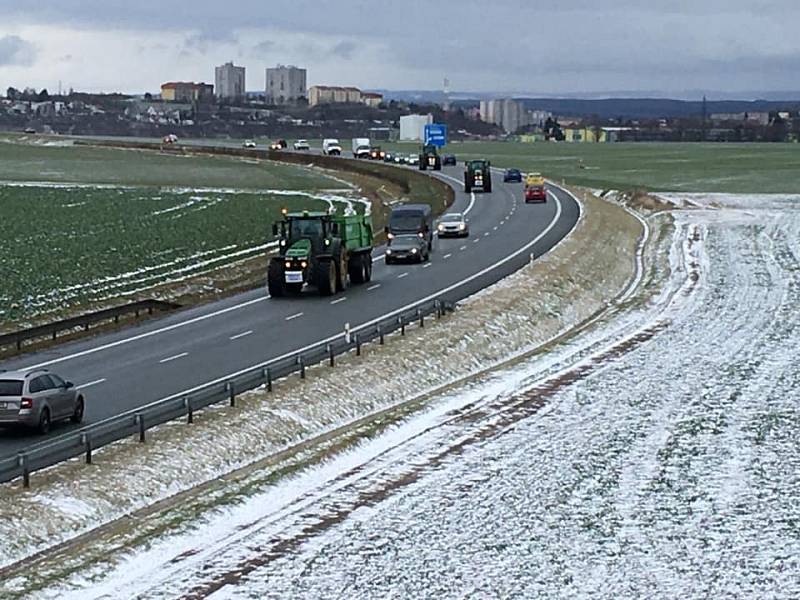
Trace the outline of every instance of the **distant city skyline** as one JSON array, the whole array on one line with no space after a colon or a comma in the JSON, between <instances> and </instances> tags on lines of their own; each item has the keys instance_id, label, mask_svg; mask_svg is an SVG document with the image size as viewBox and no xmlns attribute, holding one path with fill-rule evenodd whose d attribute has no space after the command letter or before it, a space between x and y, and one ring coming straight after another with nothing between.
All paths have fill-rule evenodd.
<instances>
[{"instance_id":1,"label":"distant city skyline","mask_svg":"<svg viewBox=\"0 0 800 600\"><path fill-rule=\"evenodd\" d=\"M675 1L608 0L588 3L583 0L494 0L491 4L469 0L412 0L365 9L361 1L341 0L334 4L308 0L240 0L234 7L198 0L188 12L175 0L142 0L134 5L108 0L43 0L34 4L0 7L0 88L11 86L57 89L58 85L93 92L156 93L163 81L214 81L214 67L231 61L248 68L248 91L264 90L265 68L289 63L308 69L308 84L355 86L364 89L441 89L446 76L452 89L513 95L513 90L529 90L531 95L613 95L614 90L626 90L628 95L660 89L660 96L683 97L686 90L713 90L731 97L756 98L759 93L795 89L800 57L800 36L795 35L795 23L800 22L800 4L786 0L775 0L760 6L741 0L708 0L676 9ZM167 19L164 15L181 15L180 19Z\"/></svg>"}]
</instances>

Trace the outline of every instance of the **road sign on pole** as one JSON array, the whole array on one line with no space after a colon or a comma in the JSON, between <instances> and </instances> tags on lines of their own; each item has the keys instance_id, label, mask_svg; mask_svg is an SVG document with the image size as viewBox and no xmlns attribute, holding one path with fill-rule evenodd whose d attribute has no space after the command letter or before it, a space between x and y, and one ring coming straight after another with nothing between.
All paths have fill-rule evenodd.
<instances>
[{"instance_id":1,"label":"road sign on pole","mask_svg":"<svg viewBox=\"0 0 800 600\"><path fill-rule=\"evenodd\" d=\"M432 145L438 147L442 147L446 145L447 141L447 126L443 124L427 124L424 128L424 141L425 145Z\"/></svg>"}]
</instances>

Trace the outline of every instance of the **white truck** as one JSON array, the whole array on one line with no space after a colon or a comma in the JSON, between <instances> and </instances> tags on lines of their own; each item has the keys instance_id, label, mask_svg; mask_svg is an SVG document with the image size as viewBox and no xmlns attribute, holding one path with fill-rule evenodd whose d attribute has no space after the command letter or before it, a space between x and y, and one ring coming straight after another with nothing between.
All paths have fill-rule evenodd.
<instances>
[{"instance_id":1,"label":"white truck","mask_svg":"<svg viewBox=\"0 0 800 600\"><path fill-rule=\"evenodd\" d=\"M354 158L370 158L370 142L369 138L352 138L352 152Z\"/></svg>"},{"instance_id":2,"label":"white truck","mask_svg":"<svg viewBox=\"0 0 800 600\"><path fill-rule=\"evenodd\" d=\"M341 155L342 149L338 139L330 138L323 140L322 146L323 154L330 156L336 156Z\"/></svg>"}]
</instances>

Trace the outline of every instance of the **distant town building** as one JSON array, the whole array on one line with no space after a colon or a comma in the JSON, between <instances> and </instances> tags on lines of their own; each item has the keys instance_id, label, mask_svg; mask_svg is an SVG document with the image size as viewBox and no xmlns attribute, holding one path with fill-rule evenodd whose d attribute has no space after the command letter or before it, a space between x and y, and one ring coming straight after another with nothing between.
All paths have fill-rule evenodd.
<instances>
[{"instance_id":1,"label":"distant town building","mask_svg":"<svg viewBox=\"0 0 800 600\"><path fill-rule=\"evenodd\" d=\"M508 133L513 133L531 122L528 112L525 108L523 103L512 99L496 99L480 101L480 112L481 120L500 126Z\"/></svg>"},{"instance_id":2,"label":"distant town building","mask_svg":"<svg viewBox=\"0 0 800 600\"><path fill-rule=\"evenodd\" d=\"M266 103L271 104L280 105L296 103L299 100L307 97L307 70L293 66L287 66L279 65L275 67L266 69Z\"/></svg>"},{"instance_id":3,"label":"distant town building","mask_svg":"<svg viewBox=\"0 0 800 600\"><path fill-rule=\"evenodd\" d=\"M221 66L215 67L215 87L217 97L221 99L235 99L244 97L246 88L245 85L245 68L234 66L233 62L229 62Z\"/></svg>"},{"instance_id":4,"label":"distant town building","mask_svg":"<svg viewBox=\"0 0 800 600\"><path fill-rule=\"evenodd\" d=\"M322 104L349 103L360 103L362 100L362 93L358 88L352 87L341 87L316 85L318 86L311 86L308 91L308 98L310 107Z\"/></svg>"},{"instance_id":5,"label":"distant town building","mask_svg":"<svg viewBox=\"0 0 800 600\"><path fill-rule=\"evenodd\" d=\"M162 100L173 102L190 102L207 99L213 97L214 86L210 84L189 82L168 82L161 85L161 96Z\"/></svg>"},{"instance_id":6,"label":"distant town building","mask_svg":"<svg viewBox=\"0 0 800 600\"><path fill-rule=\"evenodd\" d=\"M366 105L370 107L377 108L383 101L383 95L378 93L363 92L361 95L361 101Z\"/></svg>"},{"instance_id":7,"label":"distant town building","mask_svg":"<svg viewBox=\"0 0 800 600\"><path fill-rule=\"evenodd\" d=\"M409 115L400 117L400 141L422 141L424 136L424 126L433 123L433 116L429 114L427 115Z\"/></svg>"}]
</instances>

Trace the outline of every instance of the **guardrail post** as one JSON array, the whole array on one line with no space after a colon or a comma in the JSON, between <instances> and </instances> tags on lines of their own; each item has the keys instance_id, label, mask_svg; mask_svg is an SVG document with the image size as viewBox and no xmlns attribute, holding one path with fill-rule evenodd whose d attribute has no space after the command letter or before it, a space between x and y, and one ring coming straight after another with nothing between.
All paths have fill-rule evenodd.
<instances>
[{"instance_id":1,"label":"guardrail post","mask_svg":"<svg viewBox=\"0 0 800 600\"><path fill-rule=\"evenodd\" d=\"M398 316L398 323L400 324L401 330L401 336L405 336L405 322L402 316Z\"/></svg>"},{"instance_id":2,"label":"guardrail post","mask_svg":"<svg viewBox=\"0 0 800 600\"><path fill-rule=\"evenodd\" d=\"M305 379L306 375L305 370L305 364L302 355L298 355L297 360L297 364L299 365L300 369L300 377L301 379Z\"/></svg>"},{"instance_id":3,"label":"guardrail post","mask_svg":"<svg viewBox=\"0 0 800 600\"><path fill-rule=\"evenodd\" d=\"M441 319L442 314L441 305L440 301L438 299L434 301L434 303L435 311L437 320Z\"/></svg>"},{"instance_id":4,"label":"guardrail post","mask_svg":"<svg viewBox=\"0 0 800 600\"><path fill-rule=\"evenodd\" d=\"M425 324L424 323L424 315L421 309L417 308L417 313L419 317L420 325L421 328L424 328Z\"/></svg>"},{"instance_id":5,"label":"guardrail post","mask_svg":"<svg viewBox=\"0 0 800 600\"><path fill-rule=\"evenodd\" d=\"M329 363L330 367L335 367L335 355L334 351L333 346L332 344L327 344L327 349L329 357Z\"/></svg>"},{"instance_id":6,"label":"guardrail post","mask_svg":"<svg viewBox=\"0 0 800 600\"><path fill-rule=\"evenodd\" d=\"M184 405L187 411L187 424L193 424L193 409L191 401L189 397L185 397L184 400Z\"/></svg>"},{"instance_id":7,"label":"guardrail post","mask_svg":"<svg viewBox=\"0 0 800 600\"><path fill-rule=\"evenodd\" d=\"M23 488L30 488L30 471L28 465L27 456L24 454L18 454L18 464L21 469L22 473L23 484Z\"/></svg>"},{"instance_id":8,"label":"guardrail post","mask_svg":"<svg viewBox=\"0 0 800 600\"><path fill-rule=\"evenodd\" d=\"M356 352L356 356L361 356L361 343L360 334L355 334Z\"/></svg>"},{"instance_id":9,"label":"guardrail post","mask_svg":"<svg viewBox=\"0 0 800 600\"><path fill-rule=\"evenodd\" d=\"M139 434L139 442L143 444L146 440L146 432L144 420L143 416L140 412L135 415L135 422L138 426Z\"/></svg>"},{"instance_id":10,"label":"guardrail post","mask_svg":"<svg viewBox=\"0 0 800 600\"><path fill-rule=\"evenodd\" d=\"M377 333L379 337L379 345L383 345L385 344L384 335L383 331L380 325L378 325L377 328Z\"/></svg>"},{"instance_id":11,"label":"guardrail post","mask_svg":"<svg viewBox=\"0 0 800 600\"><path fill-rule=\"evenodd\" d=\"M233 381L229 381L227 384L228 389L229 393L230 406L233 407L235 406L235 386Z\"/></svg>"},{"instance_id":12,"label":"guardrail post","mask_svg":"<svg viewBox=\"0 0 800 600\"><path fill-rule=\"evenodd\" d=\"M85 449L85 464L92 464L92 449L91 438L88 433L81 433L81 443Z\"/></svg>"},{"instance_id":13,"label":"guardrail post","mask_svg":"<svg viewBox=\"0 0 800 600\"><path fill-rule=\"evenodd\" d=\"M20 337L18 337L16 341L16 347L17 351L20 351L21 349L22 341ZM55 340L55 337L54 338Z\"/></svg>"},{"instance_id":14,"label":"guardrail post","mask_svg":"<svg viewBox=\"0 0 800 600\"><path fill-rule=\"evenodd\" d=\"M273 387L272 373L271 368L267 367L266 370L266 381L267 391L272 393Z\"/></svg>"}]
</instances>

